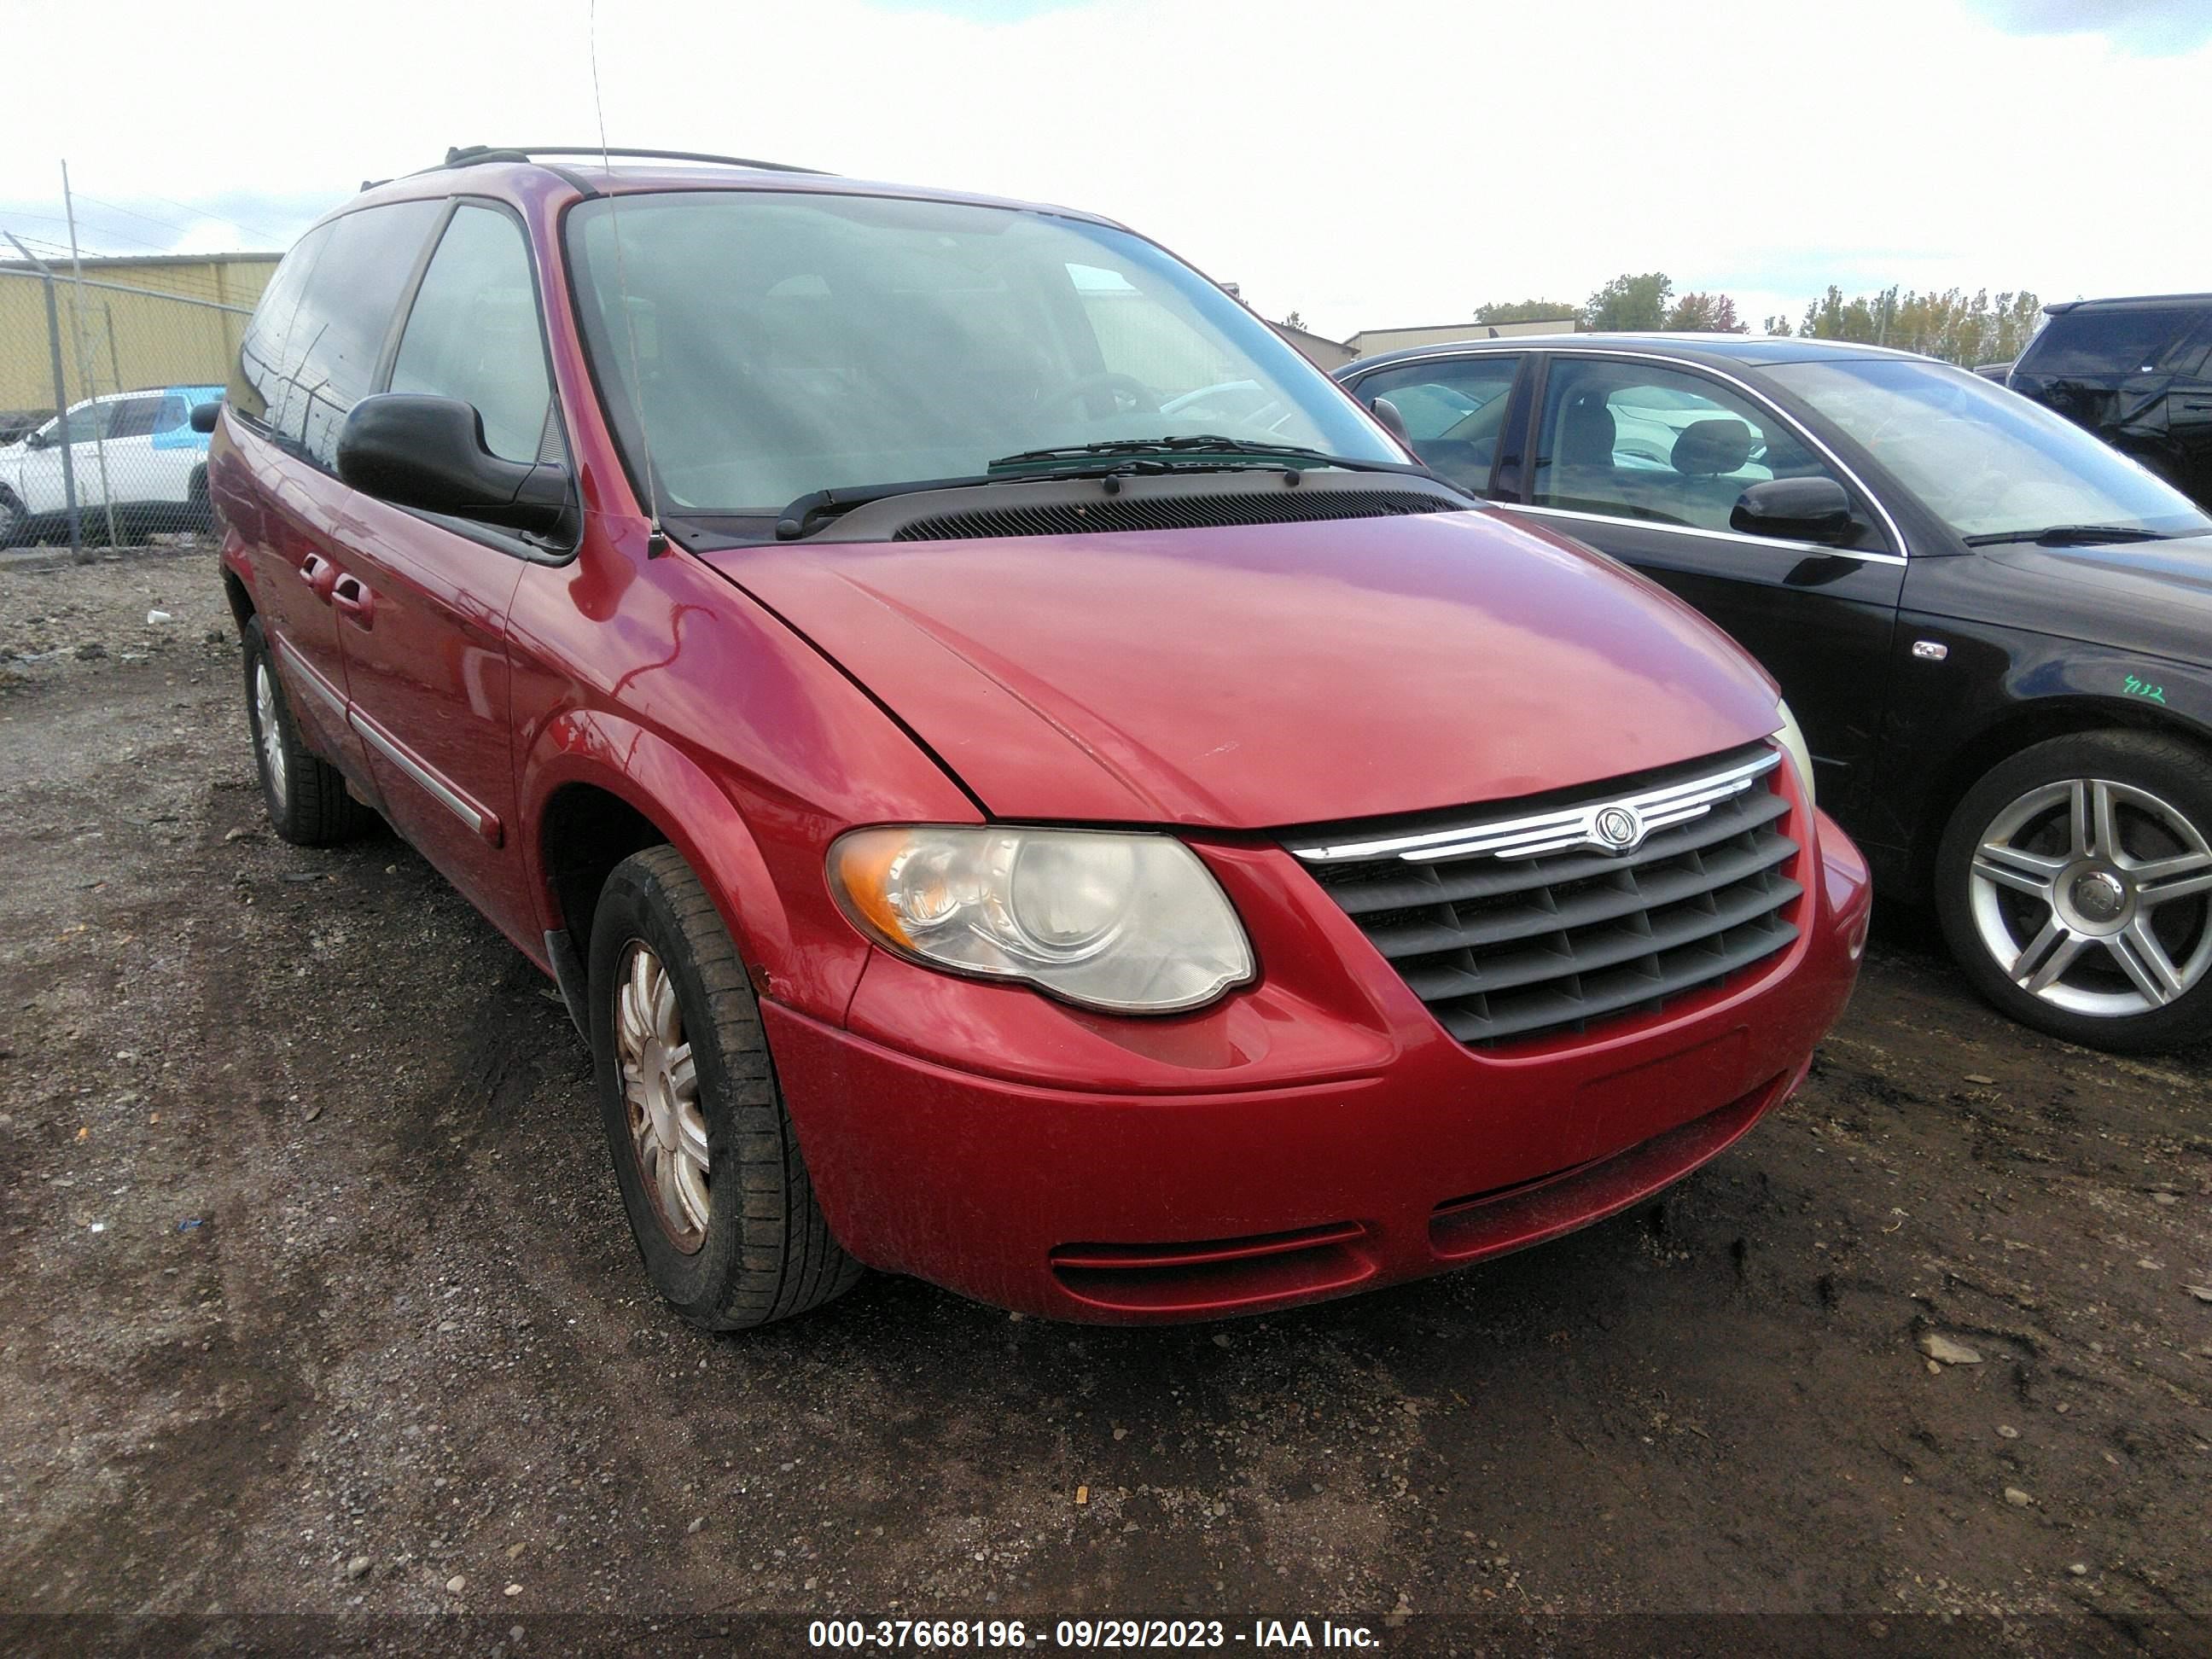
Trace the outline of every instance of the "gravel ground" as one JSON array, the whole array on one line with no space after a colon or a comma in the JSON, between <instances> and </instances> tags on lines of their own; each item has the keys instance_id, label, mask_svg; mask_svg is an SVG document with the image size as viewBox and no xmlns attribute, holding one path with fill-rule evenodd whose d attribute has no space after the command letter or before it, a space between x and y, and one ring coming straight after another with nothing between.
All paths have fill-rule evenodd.
<instances>
[{"instance_id":1,"label":"gravel ground","mask_svg":"<svg viewBox=\"0 0 2212 1659\"><path fill-rule=\"evenodd\" d=\"M1462 1615L1559 1639L1632 1628L1544 1619L1729 1613L1744 1643L1785 1626L1958 1652L1963 1632L2019 1650L2182 1651L2212 1638L2212 1097L2202 1055L2134 1063L2072 1048L2008 1025L1972 1000L1922 934L1886 920L1856 1000L1798 1098L1663 1200L1544 1249L1418 1286L1224 1328L1127 1332L1024 1322L909 1281L876 1277L826 1313L743 1338L702 1336L643 1294L592 1104L586 1057L547 985L406 847L388 836L313 854L269 836L252 778L231 628L208 551L171 546L82 568L21 556L0 565L0 1648L160 1647L244 1615L354 1615L254 1626L262 1646L544 1650L568 1615L653 1616L665 1637L713 1647L739 1615L1230 1616L1239 1645L1254 1614L1349 1617L1402 1650ZM212 1626L41 1620L51 1613L210 1620Z\"/></svg>"}]
</instances>

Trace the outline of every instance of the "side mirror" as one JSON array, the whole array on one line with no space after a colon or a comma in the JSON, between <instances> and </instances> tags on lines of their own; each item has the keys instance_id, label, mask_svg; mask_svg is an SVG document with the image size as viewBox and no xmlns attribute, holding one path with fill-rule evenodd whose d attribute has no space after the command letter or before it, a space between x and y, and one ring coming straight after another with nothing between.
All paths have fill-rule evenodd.
<instances>
[{"instance_id":1,"label":"side mirror","mask_svg":"<svg viewBox=\"0 0 2212 1659\"><path fill-rule=\"evenodd\" d=\"M556 531L568 514L570 492L569 471L558 464L516 462L493 455L485 445L480 414L473 405L456 398L388 392L364 398L352 409L339 435L335 459L340 479L363 493L398 505L519 530L544 533Z\"/></svg>"},{"instance_id":2,"label":"side mirror","mask_svg":"<svg viewBox=\"0 0 2212 1659\"><path fill-rule=\"evenodd\" d=\"M1811 477L1772 479L1751 484L1740 495L1730 514L1730 527L1741 533L1802 540L1826 544L1839 544L1850 539L1856 528L1848 495L1841 484L1828 477Z\"/></svg>"},{"instance_id":3,"label":"side mirror","mask_svg":"<svg viewBox=\"0 0 2212 1659\"><path fill-rule=\"evenodd\" d=\"M210 434L215 430L221 413L222 405L221 402L212 401L195 404L190 413L189 422L191 430L199 434Z\"/></svg>"},{"instance_id":4,"label":"side mirror","mask_svg":"<svg viewBox=\"0 0 2212 1659\"><path fill-rule=\"evenodd\" d=\"M1385 397L1376 396L1369 402L1369 406L1377 421L1401 443L1411 448L1411 441L1401 412Z\"/></svg>"}]
</instances>

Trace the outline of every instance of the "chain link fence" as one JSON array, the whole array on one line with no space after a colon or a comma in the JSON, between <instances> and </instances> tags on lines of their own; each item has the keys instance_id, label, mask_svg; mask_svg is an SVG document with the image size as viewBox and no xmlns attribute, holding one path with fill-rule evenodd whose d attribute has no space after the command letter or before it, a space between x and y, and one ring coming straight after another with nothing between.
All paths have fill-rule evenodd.
<instances>
[{"instance_id":1,"label":"chain link fence","mask_svg":"<svg viewBox=\"0 0 2212 1659\"><path fill-rule=\"evenodd\" d=\"M8 236L0 240L0 549L46 541L78 552L206 528L206 435L191 428L193 406L221 398L256 298L276 264L276 254L82 258Z\"/></svg>"}]
</instances>

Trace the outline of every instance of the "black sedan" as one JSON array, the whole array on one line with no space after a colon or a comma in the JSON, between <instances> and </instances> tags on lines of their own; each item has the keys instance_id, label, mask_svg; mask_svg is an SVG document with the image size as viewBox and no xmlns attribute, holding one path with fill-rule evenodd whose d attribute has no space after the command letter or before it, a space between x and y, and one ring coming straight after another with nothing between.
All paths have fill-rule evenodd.
<instances>
[{"instance_id":1,"label":"black sedan","mask_svg":"<svg viewBox=\"0 0 2212 1659\"><path fill-rule=\"evenodd\" d=\"M1784 337L1571 335L1418 348L1351 363L1338 377L1404 434L1423 460L1525 522L1563 533L1630 564L1695 606L1757 655L1778 681L1812 748L1820 799L1865 848L1882 890L1934 902L1954 953L1984 996L2021 1020L2069 1039L2115 1049L2163 1048L2212 1036L2212 520L2169 486L2061 418L1965 370L1895 351Z\"/></svg>"}]
</instances>

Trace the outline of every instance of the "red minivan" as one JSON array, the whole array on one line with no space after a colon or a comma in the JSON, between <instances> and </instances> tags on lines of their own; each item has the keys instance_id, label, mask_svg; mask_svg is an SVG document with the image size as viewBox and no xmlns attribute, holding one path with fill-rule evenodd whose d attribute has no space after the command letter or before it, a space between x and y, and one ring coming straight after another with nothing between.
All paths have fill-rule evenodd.
<instances>
[{"instance_id":1,"label":"red minivan","mask_svg":"<svg viewBox=\"0 0 2212 1659\"><path fill-rule=\"evenodd\" d=\"M556 981L588 1042L622 1195L650 1278L683 1316L714 1328L756 1325L830 1300L869 1265L1055 1318L1133 1322L1242 1314L1404 1280L1538 1241L1621 1209L1718 1153L1796 1085L1852 986L1869 902L1860 856L1815 805L1802 741L1763 672L1692 612L1607 559L1474 509L1255 315L1153 243L1091 215L705 158L477 149L362 195L314 227L282 263L246 331L210 454L224 581L243 635L251 731L271 822L295 842L333 842L380 813Z\"/></svg>"}]
</instances>

